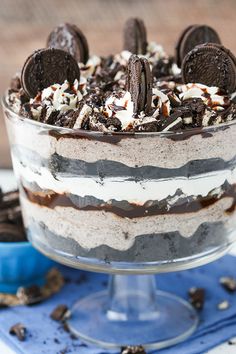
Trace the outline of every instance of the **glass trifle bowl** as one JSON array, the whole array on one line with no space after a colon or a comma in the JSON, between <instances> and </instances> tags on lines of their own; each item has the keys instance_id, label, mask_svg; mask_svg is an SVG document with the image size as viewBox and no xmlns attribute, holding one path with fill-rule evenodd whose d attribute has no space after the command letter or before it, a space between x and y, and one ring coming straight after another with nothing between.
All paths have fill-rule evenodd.
<instances>
[{"instance_id":1,"label":"glass trifle bowl","mask_svg":"<svg viewBox=\"0 0 236 354\"><path fill-rule=\"evenodd\" d=\"M19 185L23 216L29 239L38 250L61 263L76 268L99 272L113 273L110 280L109 291L97 293L79 301L74 307L68 322L70 329L84 340L109 348L141 344L148 348L160 348L174 344L188 337L196 328L198 320L194 309L185 301L170 294L155 290L154 273L167 272L186 269L207 263L223 255L236 238L235 198L236 166L235 148L236 126L235 121L205 128L195 128L180 132L138 133L105 133L63 128L40 123L20 116L12 111L4 98L3 103L14 169Z\"/></svg>"}]
</instances>

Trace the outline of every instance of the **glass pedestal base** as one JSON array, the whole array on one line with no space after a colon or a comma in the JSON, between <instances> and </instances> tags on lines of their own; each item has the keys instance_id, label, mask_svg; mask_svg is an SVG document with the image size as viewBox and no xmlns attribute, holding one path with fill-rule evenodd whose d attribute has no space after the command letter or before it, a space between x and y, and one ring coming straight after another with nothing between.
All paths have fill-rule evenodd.
<instances>
[{"instance_id":1,"label":"glass pedestal base","mask_svg":"<svg viewBox=\"0 0 236 354\"><path fill-rule=\"evenodd\" d=\"M148 349L158 349L170 346L178 343L184 340L192 334L196 328L198 323L198 317L193 307L186 301L174 295L164 292L155 290L155 280L154 276L142 275L116 275L111 277L109 289L109 292L105 291L99 292L86 297L75 304L71 311L71 316L68 320L67 323L72 333L84 341L104 348L115 349L125 346L132 345L141 345Z\"/></svg>"}]
</instances>

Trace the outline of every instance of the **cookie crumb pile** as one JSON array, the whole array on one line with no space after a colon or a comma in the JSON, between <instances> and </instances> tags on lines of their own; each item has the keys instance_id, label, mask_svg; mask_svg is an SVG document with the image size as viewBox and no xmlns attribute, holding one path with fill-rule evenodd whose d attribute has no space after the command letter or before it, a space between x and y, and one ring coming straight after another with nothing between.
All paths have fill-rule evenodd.
<instances>
[{"instance_id":1,"label":"cookie crumb pile","mask_svg":"<svg viewBox=\"0 0 236 354\"><path fill-rule=\"evenodd\" d=\"M66 23L58 26L49 34L46 43L46 48L37 50L29 56L24 65L21 74L13 78L7 97L8 104L16 113L39 122L60 127L105 132L153 132L172 131L179 132L197 127L204 127L228 122L235 119L236 60L233 54L221 44L220 37L214 29L206 25L191 25L184 30L177 41L174 57L167 55L161 46L147 40L147 32L144 22L138 18L131 18L126 21L123 31L123 52L105 57L91 55L86 37L76 25Z\"/></svg>"}]
</instances>

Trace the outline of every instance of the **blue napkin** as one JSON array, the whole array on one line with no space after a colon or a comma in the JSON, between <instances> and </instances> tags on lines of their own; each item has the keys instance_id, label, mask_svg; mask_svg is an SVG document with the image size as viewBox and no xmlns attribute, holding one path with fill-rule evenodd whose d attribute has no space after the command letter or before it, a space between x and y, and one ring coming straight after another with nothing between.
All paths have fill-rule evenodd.
<instances>
[{"instance_id":1,"label":"blue napkin","mask_svg":"<svg viewBox=\"0 0 236 354\"><path fill-rule=\"evenodd\" d=\"M60 324L50 319L49 315L57 304L66 303L69 307L77 300L90 293L104 289L107 284L107 276L102 274L98 274L80 271L60 266L60 269L66 278L67 282L62 291L54 296L46 302L30 307L16 307L9 309L0 309L0 337L10 346L15 349L15 353L34 354L54 354L64 352L74 354L78 353L83 354L108 354L113 352L103 350L90 346L86 346L77 339L72 339L69 334L64 331ZM235 276L236 257L230 256L226 256L221 259L208 265L187 271L158 275L157 278L157 284L159 289L171 292L184 298L188 298L187 292L190 287L202 287L206 289L206 300L204 308L200 313L200 324L198 329L192 337L185 342L170 348L158 351L158 354L195 354L204 353L211 348L223 342L236 335L236 294L230 294L218 284L220 276ZM28 329L28 335L26 342L19 342L15 337L8 335L9 327L18 322L23 322ZM227 310L221 311L217 309L217 304L225 300L229 300L230 306Z\"/></svg>"}]
</instances>

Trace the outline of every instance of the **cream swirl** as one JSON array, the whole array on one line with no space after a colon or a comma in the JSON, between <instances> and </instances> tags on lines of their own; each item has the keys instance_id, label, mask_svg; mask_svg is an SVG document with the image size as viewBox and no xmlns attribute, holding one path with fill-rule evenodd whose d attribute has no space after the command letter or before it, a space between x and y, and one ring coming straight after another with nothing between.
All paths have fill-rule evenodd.
<instances>
[{"instance_id":1,"label":"cream swirl","mask_svg":"<svg viewBox=\"0 0 236 354\"><path fill-rule=\"evenodd\" d=\"M30 100L30 104L32 108L33 117L37 120L41 113L43 107L46 107L46 117L48 117L52 112L57 111L65 112L72 109L76 109L78 107L78 103L86 92L86 81L82 76L81 81L75 80L73 85L70 85L68 81L66 81L62 84L54 84L45 89L34 98Z\"/></svg>"},{"instance_id":2,"label":"cream swirl","mask_svg":"<svg viewBox=\"0 0 236 354\"><path fill-rule=\"evenodd\" d=\"M216 110L220 109L220 107L224 108L224 107L229 105L229 100L228 96L223 95L218 87L211 87L198 83L189 83L185 85L181 85L176 88L180 91L179 97L183 100L185 100L191 98L201 98L204 103L209 106Z\"/></svg>"},{"instance_id":3,"label":"cream swirl","mask_svg":"<svg viewBox=\"0 0 236 354\"><path fill-rule=\"evenodd\" d=\"M121 123L122 127L122 130L129 130L129 128L133 127L133 126L135 119L133 116L134 112L134 103L132 102L130 93L127 90L126 92L122 92L118 98L118 96L113 94L114 95L109 96L105 103L104 112L105 115L110 118L111 117L115 117L119 119Z\"/></svg>"}]
</instances>

